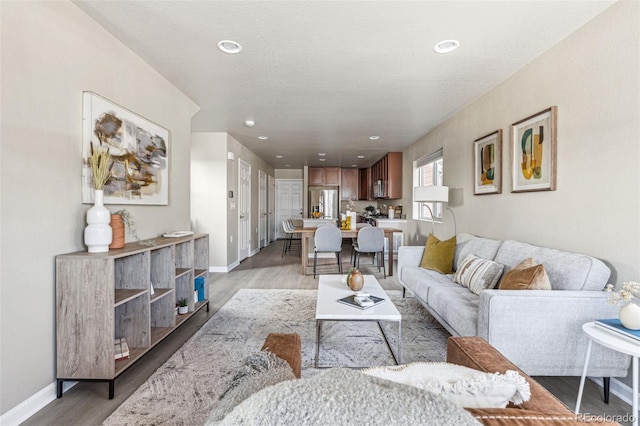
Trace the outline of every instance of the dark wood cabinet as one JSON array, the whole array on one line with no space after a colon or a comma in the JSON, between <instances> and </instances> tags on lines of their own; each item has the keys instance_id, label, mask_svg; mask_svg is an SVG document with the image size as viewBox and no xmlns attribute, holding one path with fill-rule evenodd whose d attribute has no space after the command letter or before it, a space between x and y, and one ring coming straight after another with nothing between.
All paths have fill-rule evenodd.
<instances>
[{"instance_id":1,"label":"dark wood cabinet","mask_svg":"<svg viewBox=\"0 0 640 426\"><path fill-rule=\"evenodd\" d=\"M358 184L358 200L372 200L371 189L371 168L363 168L358 170L359 175Z\"/></svg>"},{"instance_id":2,"label":"dark wood cabinet","mask_svg":"<svg viewBox=\"0 0 640 426\"><path fill-rule=\"evenodd\" d=\"M378 185L378 181L382 183L381 189L377 191L370 189L373 193L369 195L373 198L392 199L398 199L402 198L402 152L389 152L371 167L371 181L369 187L372 188Z\"/></svg>"},{"instance_id":3,"label":"dark wood cabinet","mask_svg":"<svg viewBox=\"0 0 640 426\"><path fill-rule=\"evenodd\" d=\"M309 167L308 182L309 186L340 186L341 171L340 167L314 168Z\"/></svg>"},{"instance_id":4,"label":"dark wood cabinet","mask_svg":"<svg viewBox=\"0 0 640 426\"><path fill-rule=\"evenodd\" d=\"M358 192L358 169L341 168L341 181L340 194L341 200L346 201L359 199Z\"/></svg>"}]
</instances>

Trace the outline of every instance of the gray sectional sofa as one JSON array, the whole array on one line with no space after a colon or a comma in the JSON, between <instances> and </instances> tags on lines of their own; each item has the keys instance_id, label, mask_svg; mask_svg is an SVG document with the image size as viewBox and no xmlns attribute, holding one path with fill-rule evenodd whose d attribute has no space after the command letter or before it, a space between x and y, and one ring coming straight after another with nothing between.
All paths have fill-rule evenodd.
<instances>
[{"instance_id":1,"label":"gray sectional sofa","mask_svg":"<svg viewBox=\"0 0 640 426\"><path fill-rule=\"evenodd\" d=\"M479 336L483 338L529 375L558 376L581 376L584 364L588 341L581 329L582 324L596 319L617 317L618 308L607 303L607 293L603 291L611 272L600 260L585 255L561 251L509 240L501 241L461 233L457 238L454 268L471 254L503 264L505 273L528 257L544 265L553 290L482 290L479 296L453 281L454 274L446 275L419 267L424 249L420 246L403 246L399 248L398 263L398 274L401 284L454 336ZM629 357L594 344L588 370L588 376L609 377L626 376L630 361Z\"/></svg>"}]
</instances>

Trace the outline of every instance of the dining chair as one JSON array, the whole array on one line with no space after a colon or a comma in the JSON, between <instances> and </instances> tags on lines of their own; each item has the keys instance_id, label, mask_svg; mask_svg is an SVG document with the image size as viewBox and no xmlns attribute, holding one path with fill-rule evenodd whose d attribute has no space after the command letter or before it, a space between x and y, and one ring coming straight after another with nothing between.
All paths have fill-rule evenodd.
<instances>
[{"instance_id":1,"label":"dining chair","mask_svg":"<svg viewBox=\"0 0 640 426\"><path fill-rule=\"evenodd\" d=\"M355 259L353 263L353 267L359 267L360 253L373 253L378 259L378 271L380 271L380 266L381 264L384 272L384 278L386 278L386 266L384 260L384 244L385 238L383 229L376 227L364 227L357 233L357 247L354 247L355 255Z\"/></svg>"},{"instance_id":2,"label":"dining chair","mask_svg":"<svg viewBox=\"0 0 640 426\"><path fill-rule=\"evenodd\" d=\"M317 263L317 257L318 253L335 253L338 263L339 273L342 274L341 252L342 250L342 231L335 226L323 226L317 228L314 235L315 246L314 247L314 267L313 265L314 278L316 277Z\"/></svg>"},{"instance_id":3,"label":"dining chair","mask_svg":"<svg viewBox=\"0 0 640 426\"><path fill-rule=\"evenodd\" d=\"M359 246L358 245L357 242L357 237L353 237L352 239L351 237L352 246L350 263L355 265L355 247ZM370 224L365 222L361 222L356 224L356 229L359 229L373 226Z\"/></svg>"}]
</instances>

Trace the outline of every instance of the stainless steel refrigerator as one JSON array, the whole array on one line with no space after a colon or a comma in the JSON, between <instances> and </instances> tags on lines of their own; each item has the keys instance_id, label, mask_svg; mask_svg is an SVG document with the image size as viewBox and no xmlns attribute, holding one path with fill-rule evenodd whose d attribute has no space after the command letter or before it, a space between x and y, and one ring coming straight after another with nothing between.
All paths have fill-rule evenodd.
<instances>
[{"instance_id":1,"label":"stainless steel refrigerator","mask_svg":"<svg viewBox=\"0 0 640 426\"><path fill-rule=\"evenodd\" d=\"M337 219L339 216L339 210L338 187L313 187L309 187L309 215L311 218L311 213L316 212L320 212L325 219Z\"/></svg>"}]
</instances>

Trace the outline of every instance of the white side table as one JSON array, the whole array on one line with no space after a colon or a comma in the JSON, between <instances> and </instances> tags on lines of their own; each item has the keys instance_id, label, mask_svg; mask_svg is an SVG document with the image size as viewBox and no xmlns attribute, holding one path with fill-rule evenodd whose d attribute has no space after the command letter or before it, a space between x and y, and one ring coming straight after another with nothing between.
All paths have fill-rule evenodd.
<instances>
[{"instance_id":1,"label":"white side table","mask_svg":"<svg viewBox=\"0 0 640 426\"><path fill-rule=\"evenodd\" d=\"M610 331L597 325L593 322L582 324L582 329L589 339L587 353L580 384L575 411L575 415L579 412L589 361L593 341L601 345L616 351L632 356L633 375L632 377L633 397L632 404L633 426L638 426L638 357L640 357L640 342L636 343L629 339L619 335L614 331Z\"/></svg>"}]
</instances>

